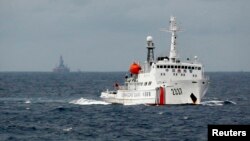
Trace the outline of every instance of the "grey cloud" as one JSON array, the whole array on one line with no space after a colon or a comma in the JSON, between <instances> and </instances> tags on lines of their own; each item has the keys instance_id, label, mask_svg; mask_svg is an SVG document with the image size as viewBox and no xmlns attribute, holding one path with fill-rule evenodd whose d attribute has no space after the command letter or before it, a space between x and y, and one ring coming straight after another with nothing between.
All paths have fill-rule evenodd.
<instances>
[{"instance_id":1,"label":"grey cloud","mask_svg":"<svg viewBox=\"0 0 250 141\"><path fill-rule=\"evenodd\" d=\"M128 1L108 0L44 0L40 1L36 0L0 0L0 71L51 71L54 66L57 62L60 55L63 55L65 61L72 70L79 69L89 71L126 71L128 66L132 61L137 60L144 61L146 53L145 44L145 39L147 35L153 35L156 46L156 56L159 55L167 54L169 50L169 34L160 32L160 28L167 27L169 16L174 15L179 23L184 32L179 33L178 40L178 49L183 59L194 55L198 55L209 71L236 71L243 70L250 71L249 57L247 52L250 52L249 43L250 23L249 10L248 6L250 2L245 0L240 1L228 0L192 0L188 1L184 0L157 0L153 1L147 0Z\"/></svg>"}]
</instances>

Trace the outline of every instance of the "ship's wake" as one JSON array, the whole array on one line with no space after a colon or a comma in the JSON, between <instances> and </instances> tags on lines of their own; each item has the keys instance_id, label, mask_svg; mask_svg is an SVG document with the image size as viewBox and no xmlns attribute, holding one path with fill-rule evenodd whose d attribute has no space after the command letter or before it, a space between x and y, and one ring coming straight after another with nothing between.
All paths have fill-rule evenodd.
<instances>
[{"instance_id":1,"label":"ship's wake","mask_svg":"<svg viewBox=\"0 0 250 141\"><path fill-rule=\"evenodd\" d=\"M111 104L100 100L89 99L81 98L79 99L73 100L68 103L80 105L106 105Z\"/></svg>"},{"instance_id":2,"label":"ship's wake","mask_svg":"<svg viewBox=\"0 0 250 141\"><path fill-rule=\"evenodd\" d=\"M205 101L201 102L201 105L210 106L217 106L230 105L228 104L232 105L230 104L236 105L236 102L227 100L225 101L215 100L211 100L209 101Z\"/></svg>"}]
</instances>

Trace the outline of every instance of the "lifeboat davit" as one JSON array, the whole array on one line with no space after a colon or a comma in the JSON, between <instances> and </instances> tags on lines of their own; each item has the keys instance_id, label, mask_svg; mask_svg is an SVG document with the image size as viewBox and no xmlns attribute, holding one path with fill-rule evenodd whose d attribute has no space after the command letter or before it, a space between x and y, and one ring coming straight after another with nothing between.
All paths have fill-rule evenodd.
<instances>
[{"instance_id":1,"label":"lifeboat davit","mask_svg":"<svg viewBox=\"0 0 250 141\"><path fill-rule=\"evenodd\" d=\"M130 72L133 74L139 74L140 70L141 70L141 66L138 64L134 62L134 63L130 65Z\"/></svg>"}]
</instances>

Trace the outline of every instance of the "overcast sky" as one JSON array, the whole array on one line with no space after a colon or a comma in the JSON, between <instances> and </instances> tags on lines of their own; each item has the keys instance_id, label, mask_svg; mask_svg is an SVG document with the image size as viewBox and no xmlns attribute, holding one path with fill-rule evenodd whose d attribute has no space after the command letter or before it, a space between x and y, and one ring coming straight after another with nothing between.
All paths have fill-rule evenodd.
<instances>
[{"instance_id":1,"label":"overcast sky","mask_svg":"<svg viewBox=\"0 0 250 141\"><path fill-rule=\"evenodd\" d=\"M144 62L146 59L146 37L149 35L153 36L156 48L154 56L169 55L170 45L170 34L159 30L168 26L170 15L175 16L183 32L178 33L177 43L178 51L182 60L197 55L200 61L204 64L206 71L250 71L250 0L0 0L0 71L51 71L59 62L59 56L62 55L66 64L70 67L72 71L127 71L130 64L134 61Z\"/></svg>"}]
</instances>

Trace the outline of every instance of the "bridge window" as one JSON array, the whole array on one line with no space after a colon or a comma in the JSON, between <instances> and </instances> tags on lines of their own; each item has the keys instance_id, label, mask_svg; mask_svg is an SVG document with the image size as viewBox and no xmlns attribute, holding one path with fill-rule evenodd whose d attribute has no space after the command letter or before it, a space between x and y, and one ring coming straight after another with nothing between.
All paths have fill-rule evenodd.
<instances>
[{"instance_id":1,"label":"bridge window","mask_svg":"<svg viewBox=\"0 0 250 141\"><path fill-rule=\"evenodd\" d=\"M180 66L177 67L180 68Z\"/></svg>"},{"instance_id":2,"label":"bridge window","mask_svg":"<svg viewBox=\"0 0 250 141\"><path fill-rule=\"evenodd\" d=\"M201 70L201 67L198 67L198 70Z\"/></svg>"},{"instance_id":3,"label":"bridge window","mask_svg":"<svg viewBox=\"0 0 250 141\"><path fill-rule=\"evenodd\" d=\"M166 68L166 65L162 66L165 68Z\"/></svg>"},{"instance_id":4,"label":"bridge window","mask_svg":"<svg viewBox=\"0 0 250 141\"><path fill-rule=\"evenodd\" d=\"M191 66L188 66L188 69L191 69Z\"/></svg>"},{"instance_id":5,"label":"bridge window","mask_svg":"<svg viewBox=\"0 0 250 141\"><path fill-rule=\"evenodd\" d=\"M171 65L171 68L173 68L175 67Z\"/></svg>"},{"instance_id":6,"label":"bridge window","mask_svg":"<svg viewBox=\"0 0 250 141\"><path fill-rule=\"evenodd\" d=\"M159 68L159 65L157 65L157 68Z\"/></svg>"},{"instance_id":7,"label":"bridge window","mask_svg":"<svg viewBox=\"0 0 250 141\"><path fill-rule=\"evenodd\" d=\"M177 68L177 66L173 66L176 68Z\"/></svg>"},{"instance_id":8,"label":"bridge window","mask_svg":"<svg viewBox=\"0 0 250 141\"><path fill-rule=\"evenodd\" d=\"M184 69L184 66L181 66L182 69Z\"/></svg>"},{"instance_id":9,"label":"bridge window","mask_svg":"<svg viewBox=\"0 0 250 141\"><path fill-rule=\"evenodd\" d=\"M170 68L169 64L167 67L168 68Z\"/></svg>"},{"instance_id":10,"label":"bridge window","mask_svg":"<svg viewBox=\"0 0 250 141\"><path fill-rule=\"evenodd\" d=\"M185 69L187 69L187 66L185 66Z\"/></svg>"},{"instance_id":11,"label":"bridge window","mask_svg":"<svg viewBox=\"0 0 250 141\"><path fill-rule=\"evenodd\" d=\"M149 81L148 85L152 85L150 84L153 82Z\"/></svg>"}]
</instances>

